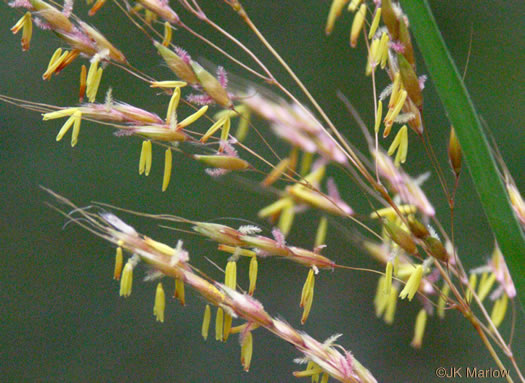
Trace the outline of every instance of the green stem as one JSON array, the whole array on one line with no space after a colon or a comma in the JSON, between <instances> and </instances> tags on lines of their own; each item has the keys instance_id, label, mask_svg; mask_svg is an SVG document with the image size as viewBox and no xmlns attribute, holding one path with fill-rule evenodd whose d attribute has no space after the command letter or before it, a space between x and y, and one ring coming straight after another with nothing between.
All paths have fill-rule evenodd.
<instances>
[{"instance_id":1,"label":"green stem","mask_svg":"<svg viewBox=\"0 0 525 383\"><path fill-rule=\"evenodd\" d=\"M407 14L410 21L412 30L433 82L457 135L476 190L479 196L486 215L495 237L504 256L516 288L518 296L523 308L525 304L525 237L515 217L506 191L498 172L497 166L484 133L477 113L466 88L448 51L429 6L427 0L401 0L403 8Z\"/></svg>"}]
</instances>

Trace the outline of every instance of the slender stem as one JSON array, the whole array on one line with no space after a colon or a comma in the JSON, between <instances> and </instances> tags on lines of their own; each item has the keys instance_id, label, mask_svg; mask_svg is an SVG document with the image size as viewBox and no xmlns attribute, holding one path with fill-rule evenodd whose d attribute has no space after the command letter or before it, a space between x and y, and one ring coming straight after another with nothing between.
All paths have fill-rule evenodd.
<instances>
[{"instance_id":1,"label":"slender stem","mask_svg":"<svg viewBox=\"0 0 525 383\"><path fill-rule=\"evenodd\" d=\"M495 361L501 371L506 370L504 366L489 340L477 321L473 316L468 318L478 333L484 344ZM510 374L506 374L506 378L507 382L512 383L513 379L511 378Z\"/></svg>"}]
</instances>

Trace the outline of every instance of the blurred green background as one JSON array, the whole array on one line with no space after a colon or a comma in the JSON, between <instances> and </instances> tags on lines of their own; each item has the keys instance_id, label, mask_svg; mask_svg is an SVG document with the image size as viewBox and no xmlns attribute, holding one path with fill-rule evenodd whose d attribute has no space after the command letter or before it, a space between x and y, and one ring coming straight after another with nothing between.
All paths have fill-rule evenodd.
<instances>
[{"instance_id":1,"label":"blurred green background","mask_svg":"<svg viewBox=\"0 0 525 383\"><path fill-rule=\"evenodd\" d=\"M166 193L161 193L162 151L155 147L152 176L138 177L139 138L115 138L109 129L83 122L78 146L72 149L67 138L57 144L54 139L62 121L42 122L39 115L0 102L0 202L1 296L0 369L1 381L148 382L276 382L293 381L294 359L300 355L291 347L260 329L254 333L254 356L250 373L241 371L238 342L234 336L225 345L199 337L204 302L189 290L186 308L169 299L164 325L155 322L152 312L155 284L141 282L145 267L136 272L133 294L127 299L118 298L118 284L112 280L114 248L72 224L64 228L64 219L43 204L51 199L37 187L43 184L83 206L94 200L143 211L171 213L199 220L212 220L223 217L254 219L256 211L273 199L230 177L215 181L204 174L203 168L176 155L171 185ZM399 302L395 323L390 327L375 318L372 304L377 278L374 274L338 271L322 273L317 281L313 310L305 327L300 325L299 297L307 271L298 265L269 259L261 261L257 295L271 315L279 315L321 341L334 333L343 333L340 343L357 357L382 382L435 382L434 370L440 366L489 368L495 366L474 331L458 313L450 312L444 322L430 317L422 350L409 348L418 303ZM473 37L466 82L477 108L491 131L521 191L525 186L522 174L524 80L524 56L523 1L486 1L430 2L457 65L463 69ZM334 94L338 88L346 94L370 126L373 113L370 81L363 76L365 57L362 40L354 51L347 44L351 18L346 12L328 39L323 32L330 1L310 2L246 1L246 8L266 36L299 75L347 138L363 149L362 133ZM40 80L49 58L60 42L51 33L35 29L30 51L21 53L19 36L12 36L9 29L22 14L2 4L0 10L2 28L0 94L61 106L76 104L80 59L48 83ZM110 2L90 21L124 52L133 65L161 80L170 77L148 40ZM485 263L494 243L466 172L458 190L457 241L459 251L469 268ZM215 245L194 237L159 228L156 222L125 216L138 230L171 244L182 238L194 264L219 280L222 276L203 256L224 265L225 256L217 252ZM168 101L119 69L110 66L104 74L99 97L111 86L115 98L163 114ZM425 93L425 122L438 157L446 166L447 119L429 80ZM227 6L206 7L218 22L256 51L284 83L300 94ZM344 265L378 268L344 234L331 229L325 254ZM179 30L173 38L196 58L205 58L244 78L241 69ZM319 215L311 212L298 217L287 242L310 248ZM363 195L345 176L334 171L343 197L357 211L366 215L369 208ZM434 176L423 186L447 228L449 219L446 202ZM428 159L412 135L407 167L413 175L428 170ZM518 310L514 346L519 364L525 361L523 313ZM181 11L182 18L231 52L231 45ZM86 21L86 4L77 4L76 13ZM241 282L246 282L247 264L241 265ZM503 335L509 336L509 319L503 327ZM419 73L426 73L419 57ZM355 227L346 220L343 224L351 230ZM249 142L259 146L253 134ZM383 74L378 83L387 85Z\"/></svg>"}]
</instances>

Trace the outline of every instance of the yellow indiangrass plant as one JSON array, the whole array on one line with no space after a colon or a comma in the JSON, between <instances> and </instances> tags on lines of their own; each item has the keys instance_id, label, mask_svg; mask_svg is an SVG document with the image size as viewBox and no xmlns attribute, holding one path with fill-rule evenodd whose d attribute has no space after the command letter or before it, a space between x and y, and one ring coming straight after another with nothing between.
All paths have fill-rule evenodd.
<instances>
[{"instance_id":1,"label":"yellow indiangrass plant","mask_svg":"<svg viewBox=\"0 0 525 383\"><path fill-rule=\"evenodd\" d=\"M368 283L356 275L363 272L377 280L375 295L370 297L373 314L352 305L352 313L365 322L368 314L386 323L397 336L396 316L410 305L408 324L414 322L414 334L403 334L412 347L421 349L426 326L445 318L445 311L460 312L455 318L470 322L507 382L525 381L512 347L520 341L521 318L514 302L522 286L514 284L497 242L478 257L484 263L471 268L464 254L475 253L464 243L464 226L456 214L464 206L456 196L463 184L460 124L438 133L426 111L439 110L425 91L425 78L409 31L420 19L412 20L397 1L332 0L323 6L328 14L321 27L327 35L337 32L336 23L351 25L349 40L340 53L364 53L362 70L354 70L370 83L357 96L345 97L347 81L338 74L338 65L331 65L338 77L324 77L321 64L315 67L318 88L311 92L294 71L302 67L288 64L251 18L243 0L225 0L221 5L195 0L138 0L135 5L116 0L99 12L107 0L88 0L90 16L115 10L123 13L140 34L126 49L147 44L140 52L121 51L94 26L74 14L72 0L61 5L43 0L11 0L8 5L20 12L11 33L22 33L22 51L28 51L35 28L50 32L60 40L41 77L46 81L77 64L80 72L78 99L61 106L0 95L0 101L42 114L42 121L63 119L55 141L60 141L71 130L71 146L78 144L81 122L92 143L102 141L91 123L111 128L115 136L141 144L138 173L147 176L151 174L153 145L165 151L161 190L140 194L138 212L93 201L83 208L42 186L57 204L47 204L66 219L65 229L74 223L109 243L114 252L113 282L121 297L130 297L140 262L146 265L143 280L155 286L152 324L165 321L166 305L176 305L176 323L192 316L192 304L204 309L200 333L206 341L215 310L215 339L222 343L238 336L241 369L248 372L255 361L253 337L265 345L264 332L292 346L299 354L295 376L314 382L375 383L385 380L403 381L409 373L382 363L377 378L354 357L363 351L343 348L336 333L322 342L302 330L318 331L309 320L315 295L334 294L322 302L336 301L353 305L354 284L344 293L333 289L351 283ZM300 282L296 273L308 269L296 314L290 322L270 314L258 295L278 309ZM518 222L525 226L525 203L502 158L497 158L506 190ZM142 233L118 217L122 214L163 222L153 230L172 230L166 241ZM309 50L312 57L331 57L340 47L331 45L335 37L322 36L326 44L322 51ZM170 202L170 213L148 213L151 201ZM116 39L122 39L120 24L112 13L107 25ZM126 90L127 81L107 75L113 71L124 75L134 84L132 93ZM123 170L130 163L118 153L111 156ZM250 204L257 217L241 216L241 208ZM373 266L361 266L360 253L372 258ZM417 166L431 167L424 174L408 175ZM327 317L336 312L322 308L315 317ZM213 243L201 252L194 244L200 241ZM294 38L283 28L283 47ZM172 287L173 299L166 300L165 283ZM196 218L178 216L183 209L190 209ZM437 185L442 189L441 200L429 189ZM101 87L107 87L104 101L96 98ZM330 100L341 104L342 108L324 108ZM71 166L86 166L89 161L73 160ZM139 61L152 53L155 63ZM224 20L213 12L231 12ZM471 219L466 227L471 231L478 220ZM322 289L314 290L322 272ZM365 46L353 51L361 37ZM113 98L123 96L137 106ZM407 156L410 139L414 159ZM466 159L470 147L462 141ZM448 158L450 172L441 168ZM118 186L133 193L136 185L128 187ZM509 377L510 365L518 379ZM334 322L344 323L344 318L334 317ZM223 377L208 371L219 382ZM448 136L448 143L434 138ZM338 87L339 101L332 97ZM284 381L269 375L266 380ZM354 246L340 243L347 238ZM427 340L425 348L437 343ZM292 261L283 267L282 259ZM351 321L344 327L352 331Z\"/></svg>"}]
</instances>

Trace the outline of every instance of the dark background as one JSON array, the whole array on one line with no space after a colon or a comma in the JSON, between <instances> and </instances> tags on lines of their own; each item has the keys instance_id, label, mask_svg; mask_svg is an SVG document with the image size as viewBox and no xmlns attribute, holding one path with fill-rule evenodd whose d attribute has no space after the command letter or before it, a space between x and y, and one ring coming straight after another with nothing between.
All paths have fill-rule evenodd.
<instances>
[{"instance_id":1,"label":"dark background","mask_svg":"<svg viewBox=\"0 0 525 383\"><path fill-rule=\"evenodd\" d=\"M3 381L110 381L243 382L293 381L291 372L300 368L291 361L299 354L282 341L260 329L254 333L254 356L250 373L243 373L239 360L239 344L234 336L225 345L199 337L204 304L197 295L187 290L187 307L168 301L164 325L155 322L152 311L155 283L142 283L143 267L136 272L133 293L129 299L118 298L118 284L112 280L114 248L74 225L63 229L64 219L43 204L51 199L37 187L43 184L83 206L93 199L141 211L170 213L201 220L234 217L253 219L257 210L272 201L272 197L253 190L231 177L215 182L205 175L201 167L176 155L171 185L166 193L161 193L162 151L155 147L153 170L148 179L137 174L140 139L115 138L107 128L83 122L78 147L70 148L69 135L57 145L54 138L63 121L42 122L38 114L0 103L0 240L2 276L0 280L0 373ZM418 303L399 302L395 323L390 327L375 318L372 304L377 278L374 274L338 271L322 273L317 281L313 310L304 330L321 341L334 333L343 333L340 343L354 354L382 382L418 382L438 381L433 372L440 366L491 368L495 365L471 326L457 313L451 311L443 322L430 317L422 350L409 348ZM523 145L524 5L523 1L493 1L431 2L437 21L459 67L464 68L472 35L472 46L466 82L478 110L490 129L521 191L525 186L521 173ZM373 112L370 81L363 76L365 59L362 40L357 50L349 50L347 39L352 17L346 13L328 39L323 32L330 2L278 1L248 1L245 6L262 31L297 73L346 136L362 148L364 141L358 128L334 94L337 88L345 92L370 126ZM35 29L30 51L22 54L18 37L8 31L21 14L2 4L0 10L2 28L0 94L61 106L75 104L80 59L48 83L40 80L50 56L60 43L51 33ZM279 315L301 329L298 302L307 270L295 264L270 259L261 261L257 295L271 315ZM170 77L150 43L110 2L90 21L124 52L132 64L161 80ZM468 268L485 263L494 242L466 172L459 188L456 233L459 251ZM112 85L114 98L163 114L168 101L115 67L109 67L105 73L98 98ZM172 244L182 237L195 265L220 280L222 275L202 257L224 264L224 255L215 251L215 245L193 237L158 228L157 223L126 215L125 219L141 231ZM434 148L445 165L449 123L429 80L425 93L425 120ZM215 19L257 52L297 95L298 91L229 9L220 5ZM328 236L326 254L342 264L378 268L344 236L332 229ZM182 32L176 32L173 38L196 58L203 57L241 76L246 76L239 68ZM318 216L311 212L298 217L288 242L310 248ZM335 172L343 197L360 213L366 214L369 208L361 192L343 175ZM446 203L434 174L424 187L445 226L449 228ZM424 151L412 135L407 168L414 175L430 169ZM514 347L519 363L525 361L523 315L519 311ZM233 47L181 12L188 22L231 52ZM78 3L76 13L86 21L86 5ZM508 318L501 331L507 338L510 328ZM247 266L243 264L240 272L245 283ZM378 83L387 85L383 74ZM420 58L419 73L425 73ZM168 296L172 285L165 283ZM258 145L252 134L251 144ZM351 222L341 222L352 229Z\"/></svg>"}]
</instances>

